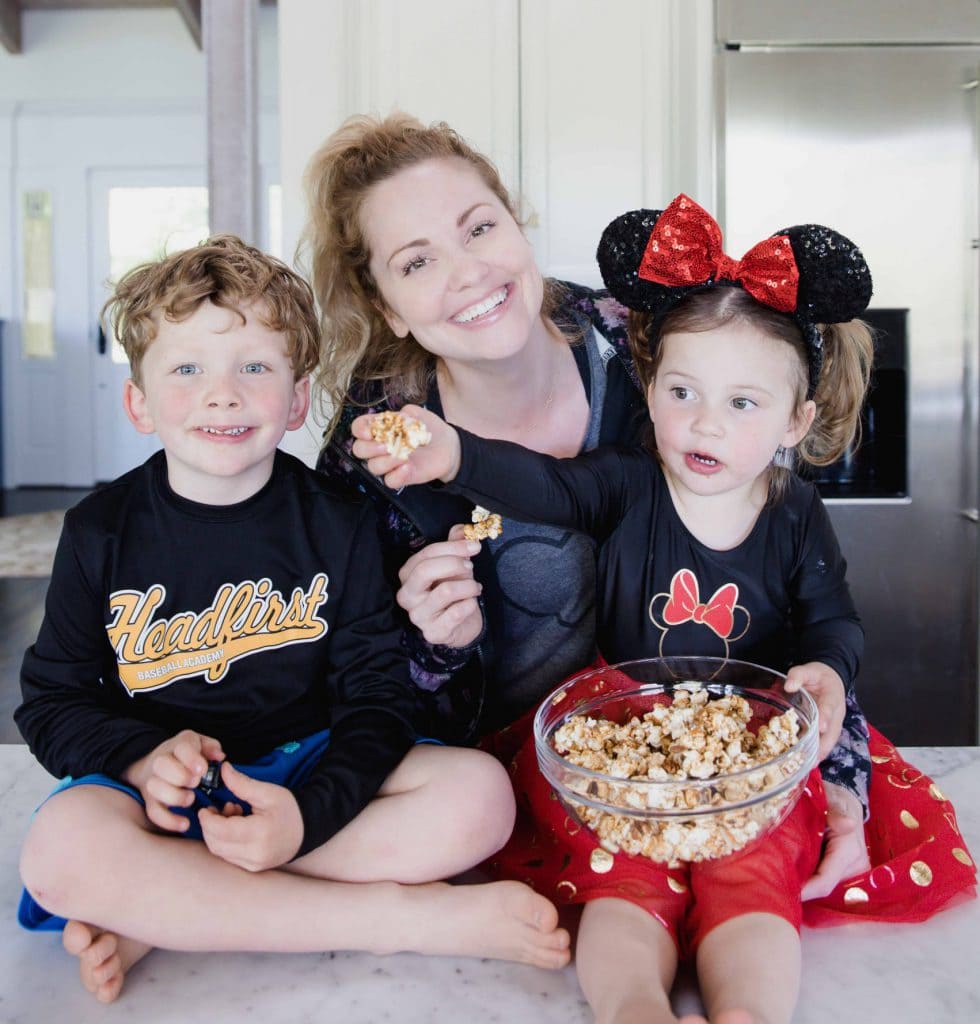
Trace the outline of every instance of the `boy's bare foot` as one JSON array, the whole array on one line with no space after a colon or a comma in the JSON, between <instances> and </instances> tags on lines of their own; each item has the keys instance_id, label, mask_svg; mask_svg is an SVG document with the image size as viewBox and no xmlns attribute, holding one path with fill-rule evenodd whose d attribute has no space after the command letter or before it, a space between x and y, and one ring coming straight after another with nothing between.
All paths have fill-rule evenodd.
<instances>
[{"instance_id":1,"label":"boy's bare foot","mask_svg":"<svg viewBox=\"0 0 980 1024\"><path fill-rule=\"evenodd\" d=\"M550 969L561 969L570 959L570 941L568 931L558 926L558 912L550 902L522 883L514 881L502 881L479 885L452 885L437 883L414 887L425 906L420 908L413 932L405 944L392 937L400 948L445 955L484 957L513 961Z\"/></svg>"},{"instance_id":2,"label":"boy's bare foot","mask_svg":"<svg viewBox=\"0 0 980 1024\"><path fill-rule=\"evenodd\" d=\"M83 986L101 1002L110 1003L118 997L122 988L125 975L132 966L153 948L136 940L118 936L80 921L68 921L63 932L63 944L66 951L79 958L79 971Z\"/></svg>"}]
</instances>

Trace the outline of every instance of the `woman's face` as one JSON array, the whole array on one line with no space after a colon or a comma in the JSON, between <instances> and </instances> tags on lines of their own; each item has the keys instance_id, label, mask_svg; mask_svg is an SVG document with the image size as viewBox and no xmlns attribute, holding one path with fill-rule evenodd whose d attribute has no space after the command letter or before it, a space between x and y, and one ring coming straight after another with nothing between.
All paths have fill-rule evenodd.
<instances>
[{"instance_id":1,"label":"woman's face","mask_svg":"<svg viewBox=\"0 0 980 1024\"><path fill-rule=\"evenodd\" d=\"M448 362L499 361L520 352L541 320L543 282L530 245L513 217L472 166L462 159L439 159L423 161L372 187L362 207L361 225L370 253L370 269L385 305L385 318L397 337L411 335L428 351Z\"/></svg>"}]
</instances>

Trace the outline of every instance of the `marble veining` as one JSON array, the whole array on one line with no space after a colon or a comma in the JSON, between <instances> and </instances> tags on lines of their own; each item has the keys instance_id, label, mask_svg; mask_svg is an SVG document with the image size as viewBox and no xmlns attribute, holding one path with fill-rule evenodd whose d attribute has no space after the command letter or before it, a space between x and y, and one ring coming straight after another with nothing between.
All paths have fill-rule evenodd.
<instances>
[{"instance_id":1,"label":"marble veining","mask_svg":"<svg viewBox=\"0 0 980 1024\"><path fill-rule=\"evenodd\" d=\"M570 968L554 973L495 961L402 954L386 957L343 952L314 955L223 954L197 955L156 951L134 969L120 1001L109 1008L98 1005L78 984L74 962L61 950L59 936L25 934L16 923L13 912L19 895L17 855L30 813L53 784L23 745L0 745L0 1012L0 1024L30 1021L68 1021L77 1024L186 1022L288 1024L341 1021L345 1024L493 1024L588 1024L592 1019ZM804 977L796 1024L857 1024L876 1019L895 1024L980 1021L980 900L955 907L920 925L859 924L804 932ZM903 756L935 779L955 805L960 825L973 854L980 854L980 748L903 748ZM689 977L683 977L674 993L675 1010L685 1013L700 1006Z\"/></svg>"}]
</instances>

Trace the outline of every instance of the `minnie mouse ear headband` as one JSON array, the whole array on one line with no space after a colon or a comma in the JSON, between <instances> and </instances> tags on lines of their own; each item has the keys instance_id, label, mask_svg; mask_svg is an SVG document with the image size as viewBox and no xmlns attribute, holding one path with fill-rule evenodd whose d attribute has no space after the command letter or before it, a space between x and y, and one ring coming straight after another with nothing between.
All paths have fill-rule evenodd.
<instances>
[{"instance_id":1,"label":"minnie mouse ear headband","mask_svg":"<svg viewBox=\"0 0 980 1024\"><path fill-rule=\"evenodd\" d=\"M751 248L739 261L723 253L721 229L711 215L683 193L664 210L638 210L623 214L605 228L596 253L602 277L611 294L628 308L652 314L654 323L659 323L675 304L691 293L718 285L739 286L763 305L793 316L803 334L809 358L808 398L812 398L823 361L823 340L816 325L849 321L866 309L872 293L872 279L862 253L849 239L827 227L811 224L786 228Z\"/></svg>"}]
</instances>

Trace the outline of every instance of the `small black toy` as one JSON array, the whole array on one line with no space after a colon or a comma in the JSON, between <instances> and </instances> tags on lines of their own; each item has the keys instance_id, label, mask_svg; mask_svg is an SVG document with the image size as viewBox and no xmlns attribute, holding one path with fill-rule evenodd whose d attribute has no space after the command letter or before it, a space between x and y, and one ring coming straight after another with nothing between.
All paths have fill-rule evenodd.
<instances>
[{"instance_id":1,"label":"small black toy","mask_svg":"<svg viewBox=\"0 0 980 1024\"><path fill-rule=\"evenodd\" d=\"M210 796L221 784L221 761L213 760L208 762L208 767L200 782L198 787L206 796Z\"/></svg>"}]
</instances>

